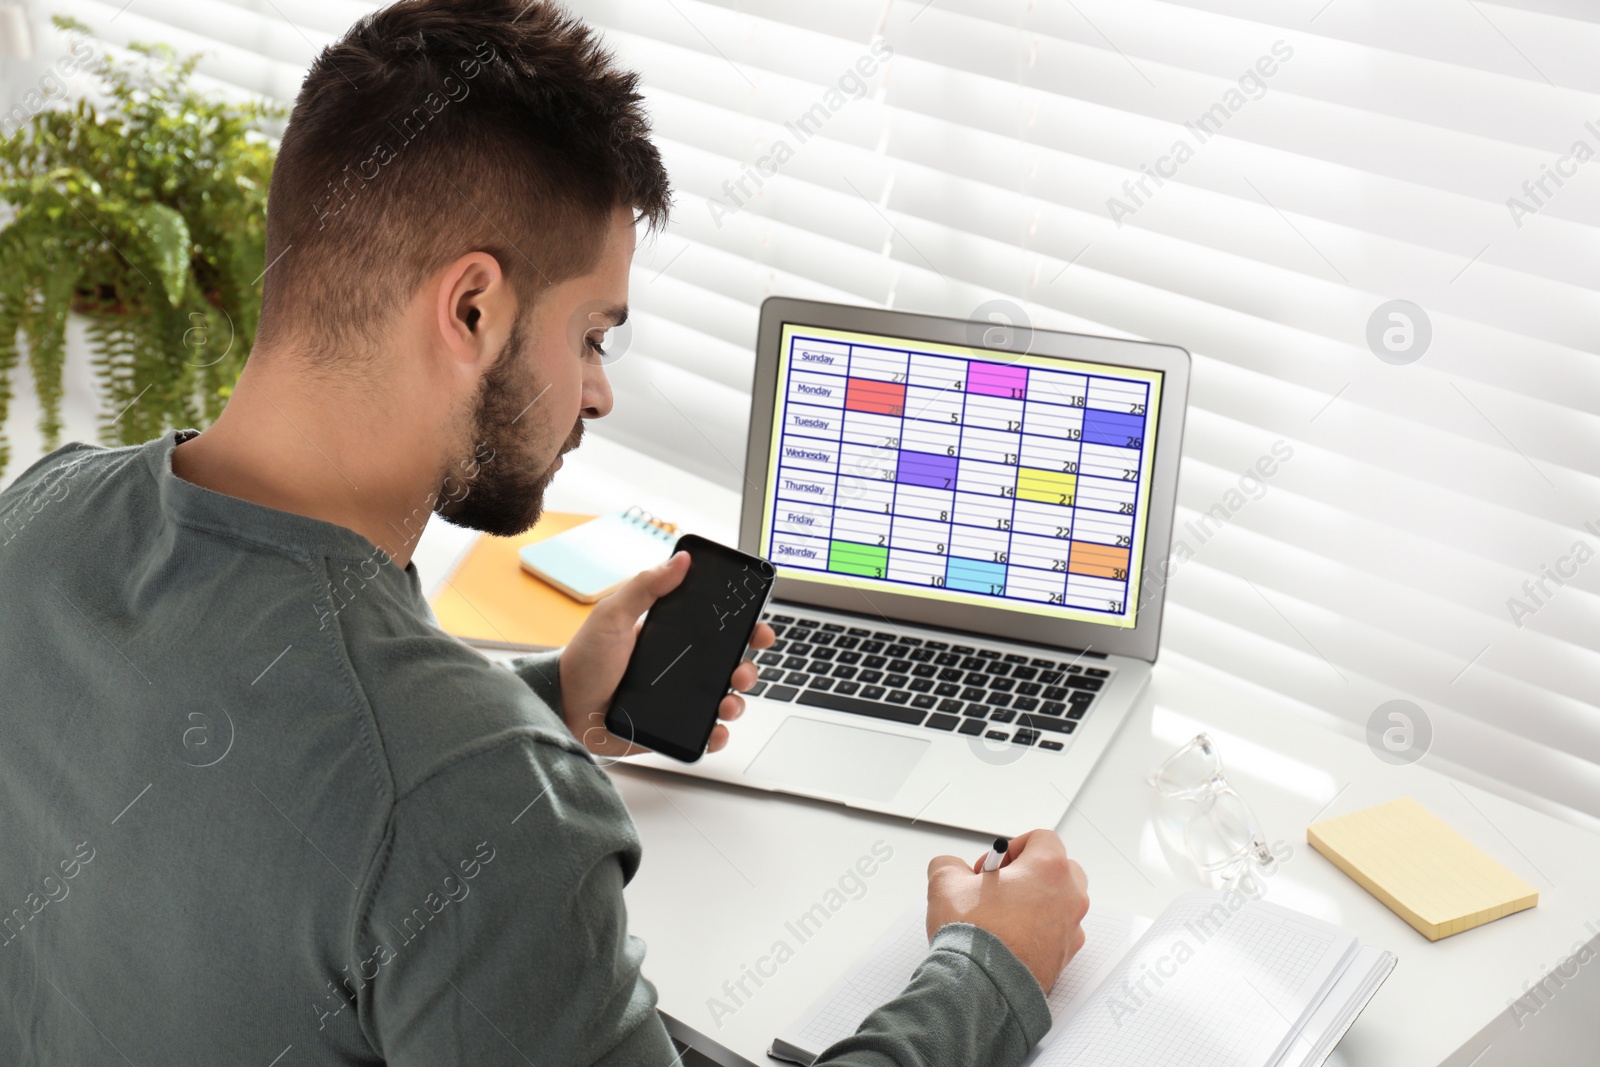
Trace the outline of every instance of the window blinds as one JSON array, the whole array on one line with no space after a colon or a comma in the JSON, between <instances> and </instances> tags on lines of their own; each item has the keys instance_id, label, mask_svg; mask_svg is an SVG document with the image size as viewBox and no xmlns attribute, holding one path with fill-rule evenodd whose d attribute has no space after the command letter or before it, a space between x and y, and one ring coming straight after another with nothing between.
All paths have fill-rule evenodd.
<instances>
[{"instance_id":1,"label":"window blinds","mask_svg":"<svg viewBox=\"0 0 1600 1067\"><path fill-rule=\"evenodd\" d=\"M595 430L734 487L740 480L758 304L768 294L805 296L1172 342L1195 354L1163 652L1189 677L1252 687L1360 733L1389 700L1409 700L1427 720L1432 755L1596 817L1600 810L1600 368L1596 355L1600 270L1600 10L1582 0L1170 0L577 0L572 9L601 28L623 62L639 70L678 197L672 226L635 257L632 335L611 370L617 409ZM200 71L224 85L290 100L314 51L373 5L352 0L133 0L51 0L118 43L144 38L215 51Z\"/></svg>"}]
</instances>

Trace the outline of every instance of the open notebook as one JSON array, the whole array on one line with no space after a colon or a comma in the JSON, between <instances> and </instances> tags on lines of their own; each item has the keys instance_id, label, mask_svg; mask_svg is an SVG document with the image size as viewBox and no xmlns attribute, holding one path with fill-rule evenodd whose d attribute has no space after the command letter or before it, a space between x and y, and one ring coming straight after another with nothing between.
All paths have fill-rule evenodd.
<instances>
[{"instance_id":1,"label":"open notebook","mask_svg":"<svg viewBox=\"0 0 1600 1067\"><path fill-rule=\"evenodd\" d=\"M1201 890L1179 897L1154 921L1094 907L1084 920L1086 942L1046 997L1055 1023L1023 1064L1065 1067L1250 1067L1314 1067L1323 1063L1396 964L1392 953L1360 945L1353 932L1258 899L1229 910L1230 894ZM900 993L928 951L922 907L914 908L771 1045L770 1056L808 1065L831 1043L854 1032L872 1009Z\"/></svg>"}]
</instances>

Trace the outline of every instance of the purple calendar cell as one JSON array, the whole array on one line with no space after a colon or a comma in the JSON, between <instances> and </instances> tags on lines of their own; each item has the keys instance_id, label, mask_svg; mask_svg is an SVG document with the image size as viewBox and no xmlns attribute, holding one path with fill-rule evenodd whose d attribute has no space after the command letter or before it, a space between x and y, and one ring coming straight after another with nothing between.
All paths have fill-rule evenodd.
<instances>
[{"instance_id":1,"label":"purple calendar cell","mask_svg":"<svg viewBox=\"0 0 1600 1067\"><path fill-rule=\"evenodd\" d=\"M958 466L957 457L902 450L899 454L896 481L903 483L937 489L948 489L954 484Z\"/></svg>"},{"instance_id":2,"label":"purple calendar cell","mask_svg":"<svg viewBox=\"0 0 1600 1067\"><path fill-rule=\"evenodd\" d=\"M972 360L969 364L967 392L1006 398L1019 398L1025 395L1028 370L1023 367L984 363Z\"/></svg>"},{"instance_id":3,"label":"purple calendar cell","mask_svg":"<svg viewBox=\"0 0 1600 1067\"><path fill-rule=\"evenodd\" d=\"M1101 409L1089 408L1084 411L1082 433L1082 443L1138 448L1138 444L1129 445L1130 440L1143 441L1145 420L1143 415L1107 411Z\"/></svg>"}]
</instances>

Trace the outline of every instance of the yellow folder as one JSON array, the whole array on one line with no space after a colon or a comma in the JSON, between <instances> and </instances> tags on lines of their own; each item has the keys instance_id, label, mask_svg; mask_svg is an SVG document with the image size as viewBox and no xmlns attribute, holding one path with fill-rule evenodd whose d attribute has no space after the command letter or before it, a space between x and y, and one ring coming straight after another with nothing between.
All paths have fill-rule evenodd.
<instances>
[{"instance_id":1,"label":"yellow folder","mask_svg":"<svg viewBox=\"0 0 1600 1067\"><path fill-rule=\"evenodd\" d=\"M530 532L510 539L481 534L450 576L442 583L430 603L442 629L473 644L488 647L533 650L564 647L584 621L594 605L579 603L521 568L518 555L520 548L596 518L591 515L547 511Z\"/></svg>"},{"instance_id":2,"label":"yellow folder","mask_svg":"<svg viewBox=\"0 0 1600 1067\"><path fill-rule=\"evenodd\" d=\"M1311 825L1306 832L1309 843L1365 889L1430 940L1437 940L1537 905L1538 892L1431 813L1414 799L1406 797Z\"/></svg>"}]
</instances>

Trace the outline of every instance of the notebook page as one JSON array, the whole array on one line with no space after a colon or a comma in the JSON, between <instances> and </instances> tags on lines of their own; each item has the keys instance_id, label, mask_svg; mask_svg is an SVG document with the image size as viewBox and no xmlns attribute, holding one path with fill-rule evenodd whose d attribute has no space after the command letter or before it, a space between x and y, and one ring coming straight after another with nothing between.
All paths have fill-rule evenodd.
<instances>
[{"instance_id":1,"label":"notebook page","mask_svg":"<svg viewBox=\"0 0 1600 1067\"><path fill-rule=\"evenodd\" d=\"M565 584L586 593L604 590L664 561L671 552L673 539L657 530L627 519L620 511L607 514L524 549L523 558Z\"/></svg>"},{"instance_id":2,"label":"notebook page","mask_svg":"<svg viewBox=\"0 0 1600 1067\"><path fill-rule=\"evenodd\" d=\"M1361 946L1350 964L1321 1002L1314 1007L1300 1032L1280 1057L1276 1067L1320 1067L1331 1055L1336 1046L1395 966L1396 958L1389 952L1370 946Z\"/></svg>"},{"instance_id":3,"label":"notebook page","mask_svg":"<svg viewBox=\"0 0 1600 1067\"><path fill-rule=\"evenodd\" d=\"M660 530L623 517L621 513L612 513L574 531L574 536L580 535L588 555L606 560L613 568L630 576L656 565L670 554L674 538Z\"/></svg>"},{"instance_id":4,"label":"notebook page","mask_svg":"<svg viewBox=\"0 0 1600 1067\"><path fill-rule=\"evenodd\" d=\"M1070 1020L1151 925L1150 919L1108 909L1091 910L1082 923L1086 936L1085 942L1046 997L1053 1021L1052 1026L1023 1061L1022 1067L1029 1067L1039 1062L1045 1051L1065 1029Z\"/></svg>"},{"instance_id":5,"label":"notebook page","mask_svg":"<svg viewBox=\"0 0 1600 1067\"><path fill-rule=\"evenodd\" d=\"M1273 1063L1315 1004L1319 1003L1356 950L1355 935L1329 924L1254 899L1231 911L1222 892L1188 893L1169 906L1085 1002L1037 1061L1038 1067L1164 1067L1177 1062L1189 1067L1265 1067Z\"/></svg>"},{"instance_id":6,"label":"notebook page","mask_svg":"<svg viewBox=\"0 0 1600 1067\"><path fill-rule=\"evenodd\" d=\"M900 994L929 950L925 927L925 906L914 906L793 1025L779 1039L816 1054L839 1039L854 1033L873 1010ZM1049 992L1046 1000L1057 1023L1100 982L1148 924L1148 920L1107 909L1092 909L1084 918L1085 943Z\"/></svg>"}]
</instances>

